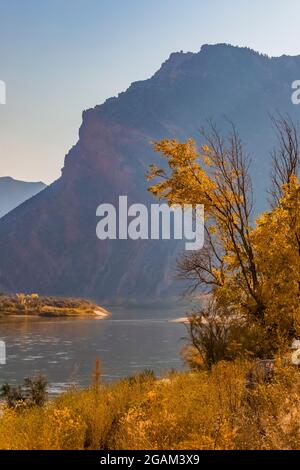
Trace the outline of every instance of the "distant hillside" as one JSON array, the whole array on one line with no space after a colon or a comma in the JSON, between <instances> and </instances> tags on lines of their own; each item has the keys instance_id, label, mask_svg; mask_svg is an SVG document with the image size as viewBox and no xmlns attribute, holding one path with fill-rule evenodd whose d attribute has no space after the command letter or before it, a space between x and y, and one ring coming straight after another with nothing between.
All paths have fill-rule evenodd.
<instances>
[{"instance_id":1,"label":"distant hillside","mask_svg":"<svg viewBox=\"0 0 300 470\"><path fill-rule=\"evenodd\" d=\"M46 187L45 183L39 182L25 182L16 180L10 177L0 177L0 218L18 206L22 203L38 193Z\"/></svg>"},{"instance_id":2,"label":"distant hillside","mask_svg":"<svg viewBox=\"0 0 300 470\"><path fill-rule=\"evenodd\" d=\"M149 164L158 161L158 155L154 154L151 144L154 139L169 138L185 139L192 137L199 139L199 130L209 117L214 119L220 127L224 128L224 115L234 121L252 157L252 172L256 207L260 210L266 207L266 191L270 168L270 154L275 142L269 115L277 112L288 113L296 120L300 119L300 107L291 103L292 82L300 78L300 56L268 57L248 49L222 45L204 45L198 53L173 53L155 74L147 80L134 83L124 92L84 112L78 141L66 156L61 178L37 195L0 220L0 289L12 292L37 292L44 295L84 296L108 304L112 301L135 299L139 301L165 299L182 288L174 281L174 267L179 245L165 240L109 240L101 241L96 238L96 207L102 203L116 203L120 195L128 195L129 204L135 202L149 204L154 200L147 191L146 171Z\"/></svg>"}]
</instances>

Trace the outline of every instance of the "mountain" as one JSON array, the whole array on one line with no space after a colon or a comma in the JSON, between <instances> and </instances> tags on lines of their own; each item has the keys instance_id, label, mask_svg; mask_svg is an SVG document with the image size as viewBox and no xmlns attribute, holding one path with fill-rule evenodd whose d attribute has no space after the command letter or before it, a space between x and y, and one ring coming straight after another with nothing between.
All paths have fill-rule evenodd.
<instances>
[{"instance_id":1,"label":"mountain","mask_svg":"<svg viewBox=\"0 0 300 470\"><path fill-rule=\"evenodd\" d=\"M2 290L13 291L38 292L42 294L84 296L104 303L119 300L147 300L166 299L179 289L173 278L177 244L165 241L99 241L96 237L96 207L103 202L116 203L119 195L128 195L129 202L150 203L154 201L147 191L145 176L147 166L158 159L150 144L154 139L169 138L185 139L189 137L199 138L199 129L210 117L223 127L225 115L236 123L252 157L252 169L257 209L265 207L265 191L269 170L269 151L274 147L274 135L269 116L277 111L290 114L292 118L299 119L300 108L291 103L291 83L300 77L300 56L293 57L285 56L271 58L248 49L219 44L203 46L198 53L174 53L150 79L134 83L123 93L84 112L78 141L66 156L61 177L46 189L11 212L0 221L0 285Z\"/></svg>"},{"instance_id":2,"label":"mountain","mask_svg":"<svg viewBox=\"0 0 300 470\"><path fill-rule=\"evenodd\" d=\"M46 187L45 183L39 182L25 182L16 180L10 177L0 177L0 218L18 206L25 201L29 199L34 196Z\"/></svg>"}]
</instances>

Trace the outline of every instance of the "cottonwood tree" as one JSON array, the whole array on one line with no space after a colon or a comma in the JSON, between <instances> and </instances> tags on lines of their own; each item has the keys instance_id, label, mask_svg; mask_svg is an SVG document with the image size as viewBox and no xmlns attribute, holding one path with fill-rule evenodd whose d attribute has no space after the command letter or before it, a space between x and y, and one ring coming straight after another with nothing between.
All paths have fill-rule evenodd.
<instances>
[{"instance_id":1,"label":"cottonwood tree","mask_svg":"<svg viewBox=\"0 0 300 470\"><path fill-rule=\"evenodd\" d=\"M293 176L298 176L300 168L300 153L298 131L296 126L292 119L288 116L283 116L280 115L271 117L277 139L277 145L271 154L272 160L272 184L269 192L271 196L271 203L272 207L278 205L283 195L283 189L284 185L288 184Z\"/></svg>"},{"instance_id":2,"label":"cottonwood tree","mask_svg":"<svg viewBox=\"0 0 300 470\"><path fill-rule=\"evenodd\" d=\"M159 179L148 189L157 197L166 199L171 204L204 204L206 217L206 242L203 250L183 255L178 267L180 276L188 279L191 283L191 289L199 288L213 299L218 316L231 317L234 323L246 324L249 331L259 331L260 341L268 343L255 351L257 355L272 353L285 344L298 329L297 320L299 313L299 297L294 290L290 291L291 303L287 306L290 286L299 286L299 181L297 175L299 164L298 141L296 129L292 122L286 119L274 121L278 137L278 147L273 153L273 209L259 218L256 226L253 222L253 193L249 169L250 161L243 148L242 142L234 125L230 123L230 131L225 137L219 132L215 124L210 121L208 132L201 132L205 143L198 149L193 139L183 143L173 140L163 140L154 144L155 149L167 160L167 170L152 164L148 176L150 180Z\"/></svg>"},{"instance_id":3,"label":"cottonwood tree","mask_svg":"<svg viewBox=\"0 0 300 470\"><path fill-rule=\"evenodd\" d=\"M258 272L251 237L251 221L253 206L253 194L249 168L249 160L245 154L238 134L232 123L230 133L224 138L211 121L208 133L204 132L205 144L198 151L193 140L182 143L172 140L165 140L155 143L155 150L159 152L167 159L168 170L164 170L154 165L150 167L149 180L157 177L161 180L150 187L150 191L160 198L164 198L171 204L204 204L206 221L206 243L204 249L184 256L179 265L180 274L193 281L193 287L200 287L207 293L213 294L221 299L233 312L237 309L241 312L241 306L247 307L249 313L258 318L263 317L265 307L262 301Z\"/></svg>"}]
</instances>

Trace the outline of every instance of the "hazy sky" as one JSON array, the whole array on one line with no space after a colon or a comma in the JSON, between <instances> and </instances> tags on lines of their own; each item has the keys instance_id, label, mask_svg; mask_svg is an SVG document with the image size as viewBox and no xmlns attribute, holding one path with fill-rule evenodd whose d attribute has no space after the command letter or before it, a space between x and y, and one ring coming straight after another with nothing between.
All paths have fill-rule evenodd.
<instances>
[{"instance_id":1,"label":"hazy sky","mask_svg":"<svg viewBox=\"0 0 300 470\"><path fill-rule=\"evenodd\" d=\"M0 0L0 79L7 83L7 105L0 105L0 176L8 175L25 180L42 180L48 183L59 177L65 154L77 140L82 110L93 106L127 88L131 82L150 77L173 50L198 51L202 44L224 42L236 45L247 46L270 55L300 55L299 33L300 9L300 0L33 0Z\"/></svg>"}]
</instances>

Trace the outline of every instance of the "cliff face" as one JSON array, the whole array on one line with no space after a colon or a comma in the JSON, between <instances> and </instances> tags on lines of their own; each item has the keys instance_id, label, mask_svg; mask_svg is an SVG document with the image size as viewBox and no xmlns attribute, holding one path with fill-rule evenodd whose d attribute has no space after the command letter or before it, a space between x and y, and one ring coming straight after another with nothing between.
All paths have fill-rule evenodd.
<instances>
[{"instance_id":1,"label":"cliff face","mask_svg":"<svg viewBox=\"0 0 300 470\"><path fill-rule=\"evenodd\" d=\"M0 218L18 206L25 201L29 199L38 193L47 186L43 182L25 182L16 180L10 177L0 177Z\"/></svg>"},{"instance_id":2,"label":"cliff face","mask_svg":"<svg viewBox=\"0 0 300 470\"><path fill-rule=\"evenodd\" d=\"M99 241L96 237L96 207L103 202L116 203L119 195L128 195L129 203L138 202L149 204L152 200L146 189L145 174L149 163L157 161L157 156L153 153L150 142L164 137L183 139L190 137L198 138L198 131L208 117L221 123L225 115L236 123L253 156L253 175L258 209L262 207L265 199L264 188L268 174L268 153L273 147L273 135L268 115L278 110L297 118L300 108L291 105L291 83L300 77L300 57L267 58L252 51L224 45L203 46L199 53L173 53L155 75L148 80L132 84L127 91L84 113L77 143L66 156L61 178L32 199L24 203L0 221L0 287L12 291L39 292L43 294L87 296L102 302L119 299L152 300L170 297L179 287L173 279L175 260L178 249L177 243L164 241Z\"/></svg>"}]
</instances>

